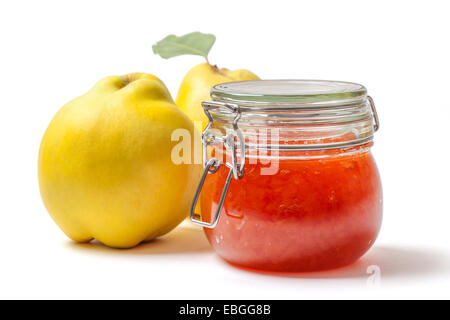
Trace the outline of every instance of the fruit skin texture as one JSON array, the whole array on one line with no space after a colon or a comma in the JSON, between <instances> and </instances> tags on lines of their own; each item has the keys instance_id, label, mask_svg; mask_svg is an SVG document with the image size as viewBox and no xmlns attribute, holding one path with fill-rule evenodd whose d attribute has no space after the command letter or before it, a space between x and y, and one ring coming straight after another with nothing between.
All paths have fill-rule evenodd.
<instances>
[{"instance_id":1,"label":"fruit skin texture","mask_svg":"<svg viewBox=\"0 0 450 320\"><path fill-rule=\"evenodd\" d=\"M210 89L215 85L227 82L235 81L254 80L259 80L260 78L250 71L243 69L231 71L225 68L220 69L207 63L202 63L192 68L184 78L180 86L177 98L176 103L188 116L193 121L202 121L202 130L206 127L208 120L201 105L202 101L210 100Z\"/></svg>"},{"instance_id":2,"label":"fruit skin texture","mask_svg":"<svg viewBox=\"0 0 450 320\"><path fill-rule=\"evenodd\" d=\"M180 128L186 129L193 135L193 124L175 105L165 85L156 77L150 74L134 73L122 77L112 76L99 81L90 91L65 105L55 116L45 133L40 146L38 166L40 191L44 203L51 216L68 237L78 242L88 242L94 238L111 247L128 248L162 235L173 229L186 217L201 170L201 166L190 164L175 165L171 159L171 149L179 141L170 141L173 130Z\"/></svg>"}]
</instances>

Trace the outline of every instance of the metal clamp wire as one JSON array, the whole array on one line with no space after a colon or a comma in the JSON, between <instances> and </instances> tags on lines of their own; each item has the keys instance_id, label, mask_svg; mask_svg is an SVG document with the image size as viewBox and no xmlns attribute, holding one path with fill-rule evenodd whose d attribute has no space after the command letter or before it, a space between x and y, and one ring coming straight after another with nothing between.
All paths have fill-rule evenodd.
<instances>
[{"instance_id":1,"label":"metal clamp wire","mask_svg":"<svg viewBox=\"0 0 450 320\"><path fill-rule=\"evenodd\" d=\"M244 137L238 126L238 122L241 116L241 111L238 105L209 101L205 101L202 105L209 121L205 129L202 134L203 156L203 160L204 170L198 185L196 191L190 210L190 218L193 223L208 228L214 228L218 223L220 215L228 190L230 184L233 177L237 180L241 179L244 175L245 155L245 144ZM208 174L215 174L223 163L215 158L208 159L208 152L207 147L217 141L222 142L228 150L231 150L232 158L232 163L226 162L225 165L230 169L222 191L221 195L214 217L211 222L206 222L196 218L200 216L194 212L205 181ZM224 107L236 114L233 123L233 132L223 137L218 137L210 130L213 123L213 117L208 110ZM239 164L236 152L236 146L235 137L238 140L240 149L240 159Z\"/></svg>"}]
</instances>

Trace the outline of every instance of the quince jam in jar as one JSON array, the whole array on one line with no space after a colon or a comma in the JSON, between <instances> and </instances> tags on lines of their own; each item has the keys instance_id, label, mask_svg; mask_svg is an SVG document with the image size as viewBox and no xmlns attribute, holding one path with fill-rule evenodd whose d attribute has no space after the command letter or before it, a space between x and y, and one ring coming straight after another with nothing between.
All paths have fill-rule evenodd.
<instances>
[{"instance_id":1,"label":"quince jam in jar","mask_svg":"<svg viewBox=\"0 0 450 320\"><path fill-rule=\"evenodd\" d=\"M379 125L372 100L361 85L346 82L299 80L264 80L227 83L212 88L213 101L204 102L204 108L211 122L203 134L205 173L198 192L201 196L201 216L191 211L193 222L204 226L207 237L217 254L230 263L255 269L292 272L311 271L335 268L355 262L373 245L380 228L382 217L382 195L380 179L374 159L370 152L374 133Z\"/></svg>"}]
</instances>

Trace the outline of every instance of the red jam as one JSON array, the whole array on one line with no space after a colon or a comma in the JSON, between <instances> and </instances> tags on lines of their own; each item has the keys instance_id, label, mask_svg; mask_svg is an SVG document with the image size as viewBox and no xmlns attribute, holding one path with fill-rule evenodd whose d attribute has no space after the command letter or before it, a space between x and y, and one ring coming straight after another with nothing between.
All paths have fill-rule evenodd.
<instances>
[{"instance_id":1,"label":"red jam","mask_svg":"<svg viewBox=\"0 0 450 320\"><path fill-rule=\"evenodd\" d=\"M245 163L245 175L239 180L232 179L220 217L218 224L214 229L205 229L208 240L220 256L230 263L257 269L292 272L309 271L335 268L352 263L364 254L373 244L379 231L382 218L382 194L380 180L374 160L367 147L360 146L351 152L339 150L326 151L327 157L312 157L304 159L279 159L279 171L274 175L261 175L260 169L268 165ZM205 183L201 200L201 208L203 220L210 221L215 212L229 169L222 165L217 173L208 175Z\"/></svg>"}]
</instances>

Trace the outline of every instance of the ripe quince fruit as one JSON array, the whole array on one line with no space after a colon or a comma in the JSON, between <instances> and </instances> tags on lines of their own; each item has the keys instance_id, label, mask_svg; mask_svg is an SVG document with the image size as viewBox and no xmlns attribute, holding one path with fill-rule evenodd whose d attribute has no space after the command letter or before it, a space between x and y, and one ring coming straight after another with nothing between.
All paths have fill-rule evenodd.
<instances>
[{"instance_id":1,"label":"ripe quince fruit","mask_svg":"<svg viewBox=\"0 0 450 320\"><path fill-rule=\"evenodd\" d=\"M184 111L192 121L201 121L203 130L209 121L205 114L201 104L202 101L210 100L210 90L215 85L227 82L250 80L259 80L260 78L252 72L244 69L234 70L234 71L224 68L219 68L208 63L201 63L190 70L184 78L180 86L177 97L176 102L180 109Z\"/></svg>"},{"instance_id":2,"label":"ripe quince fruit","mask_svg":"<svg viewBox=\"0 0 450 320\"><path fill-rule=\"evenodd\" d=\"M172 148L176 142L171 141L171 136L175 129L185 129L193 136L194 128L192 123L174 103L168 90L161 80L151 74L135 73L120 77L112 76L99 81L90 91L68 103L55 115L44 135L40 147L38 164L40 189L43 201L52 218L68 237L78 242L86 242L95 239L111 247L127 248L165 234L177 226L187 215L201 170L200 165L182 163L176 165L171 158Z\"/></svg>"}]
</instances>

